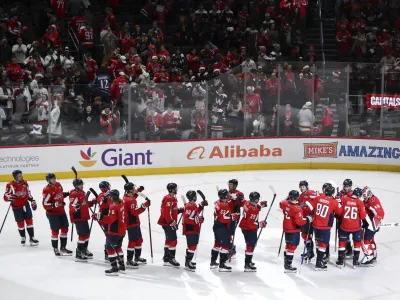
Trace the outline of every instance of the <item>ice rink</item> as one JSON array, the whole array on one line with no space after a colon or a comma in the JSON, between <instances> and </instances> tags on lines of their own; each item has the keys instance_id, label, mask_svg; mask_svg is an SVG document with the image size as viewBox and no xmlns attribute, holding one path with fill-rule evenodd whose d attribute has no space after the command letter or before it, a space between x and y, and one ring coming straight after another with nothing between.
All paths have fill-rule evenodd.
<instances>
[{"instance_id":1,"label":"ice rink","mask_svg":"<svg viewBox=\"0 0 400 300\"><path fill-rule=\"evenodd\" d=\"M327 272L314 272L314 265L304 265L300 274L284 274L283 269L283 250L279 259L277 255L282 229L282 214L279 209L279 202L284 199L291 189L297 189L300 180L308 180L311 189L321 191L322 184L331 180L340 185L345 178L353 179L353 187L369 185L374 194L380 198L386 213L385 223L400 222L397 208L399 207L400 174L379 172L321 170L317 171L290 170L286 171L260 171L132 177L128 178L137 185L145 185L145 194L152 200L150 210L155 263L151 264L147 212L141 214L142 230L144 240L142 256L148 260L148 264L137 270L127 270L127 274L116 277L105 277L104 270L110 266L103 262L104 236L98 225L94 223L89 248L94 254L94 260L87 263L78 263L70 258L54 256L51 246L49 225L41 201L41 193L46 181L30 182L31 191L39 205L34 214L35 237L40 241L39 247L21 246L18 231L11 211L0 237L0 299L9 300L25 299L34 300L60 300L85 299L90 300L135 299L162 300L197 299L242 299L329 299L342 300L373 299L400 300L400 227L382 228L376 237L378 248L378 263L372 268L353 269L349 267L340 270L330 263ZM243 273L245 245L242 232L238 229L235 242L238 254L232 262L233 273L221 273L209 270L210 254L213 243L213 202L217 199L216 186L227 188L228 179L239 179L238 189L244 192L246 199L251 191L258 191L270 205L272 194L267 185L273 185L277 192L277 197L268 220L268 226L263 232L253 258L258 268L258 273ZM182 264L179 270L162 266L164 234L157 222L162 198L167 192L165 186L170 182L175 182L179 185L178 199L190 189L203 191L210 203L204 213L205 221L202 228L198 250L196 274L183 269L187 239L181 235L180 226L176 260ZM103 178L122 193L124 182L121 177ZM101 179L84 179L86 191L91 187L98 191L98 184ZM0 222L2 222L8 207L7 203L0 201ZM300 268L301 243L295 254L294 266ZM337 255L334 251L334 230L332 230L331 247L331 261L336 261ZM60 180L65 190L72 190L72 180ZM77 238L75 234L73 244L68 240L68 249L75 251ZM263 209L259 217L264 218L268 209ZM5 191L5 183L0 183L1 191ZM126 252L127 238L122 249Z\"/></svg>"}]
</instances>

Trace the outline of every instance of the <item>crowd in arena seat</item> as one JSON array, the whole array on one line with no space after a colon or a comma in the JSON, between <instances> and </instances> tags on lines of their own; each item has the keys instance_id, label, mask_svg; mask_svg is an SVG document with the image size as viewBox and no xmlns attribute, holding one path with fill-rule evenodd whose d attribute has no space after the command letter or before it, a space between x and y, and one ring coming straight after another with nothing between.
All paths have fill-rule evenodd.
<instances>
[{"instance_id":1,"label":"crowd in arena seat","mask_svg":"<svg viewBox=\"0 0 400 300\"><path fill-rule=\"evenodd\" d=\"M119 1L101 1L100 10L94 9L94 1L50 0L34 21L20 18L19 9L0 10L0 111L2 144L47 143L49 135L52 143L94 142L128 140L128 133L132 140L162 140L256 136L295 135L328 135L332 133L334 115L330 106L338 100L322 105L321 98L334 89L344 89L343 80L323 80L311 66L320 60L312 45L308 45L304 37L308 22L309 4L307 0L257 0L253 1L219 0L192 1L170 0L145 1L136 14L124 14ZM322 107L317 117L314 104Z\"/></svg>"}]
</instances>

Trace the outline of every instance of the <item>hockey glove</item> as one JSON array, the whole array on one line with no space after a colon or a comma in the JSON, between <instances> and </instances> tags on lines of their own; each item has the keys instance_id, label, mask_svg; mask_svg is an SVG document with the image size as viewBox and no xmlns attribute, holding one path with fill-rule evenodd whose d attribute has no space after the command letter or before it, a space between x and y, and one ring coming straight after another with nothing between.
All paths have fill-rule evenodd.
<instances>
[{"instance_id":1,"label":"hockey glove","mask_svg":"<svg viewBox=\"0 0 400 300\"><path fill-rule=\"evenodd\" d=\"M138 190L140 192L144 191L145 187L144 189L144 186L140 186Z\"/></svg>"},{"instance_id":2,"label":"hockey glove","mask_svg":"<svg viewBox=\"0 0 400 300\"><path fill-rule=\"evenodd\" d=\"M260 201L258 205L260 206L260 208L268 207L267 206L267 201L261 201L261 203Z\"/></svg>"},{"instance_id":3,"label":"hockey glove","mask_svg":"<svg viewBox=\"0 0 400 300\"><path fill-rule=\"evenodd\" d=\"M231 217L233 221L238 221L239 219L239 214L235 213L231 214Z\"/></svg>"},{"instance_id":4,"label":"hockey glove","mask_svg":"<svg viewBox=\"0 0 400 300\"><path fill-rule=\"evenodd\" d=\"M92 216L93 219L97 221L100 221L102 217L101 213L94 213Z\"/></svg>"},{"instance_id":5,"label":"hockey glove","mask_svg":"<svg viewBox=\"0 0 400 300\"><path fill-rule=\"evenodd\" d=\"M145 209L150 206L150 201L146 201L142 203L142 208Z\"/></svg>"},{"instance_id":6,"label":"hockey glove","mask_svg":"<svg viewBox=\"0 0 400 300\"><path fill-rule=\"evenodd\" d=\"M178 230L178 225L174 219L170 224L169 227L170 225L171 229L175 231Z\"/></svg>"},{"instance_id":7,"label":"hockey glove","mask_svg":"<svg viewBox=\"0 0 400 300\"><path fill-rule=\"evenodd\" d=\"M202 207L208 206L208 201L207 200L203 200L200 204L201 208Z\"/></svg>"},{"instance_id":8,"label":"hockey glove","mask_svg":"<svg viewBox=\"0 0 400 300\"><path fill-rule=\"evenodd\" d=\"M178 208L178 213L181 214L184 212L184 208Z\"/></svg>"},{"instance_id":9,"label":"hockey glove","mask_svg":"<svg viewBox=\"0 0 400 300\"><path fill-rule=\"evenodd\" d=\"M6 196L7 200L7 201L12 202L16 199L16 195L12 194L10 194Z\"/></svg>"},{"instance_id":10,"label":"hockey glove","mask_svg":"<svg viewBox=\"0 0 400 300\"><path fill-rule=\"evenodd\" d=\"M202 224L204 221L204 217L203 216L199 216L198 219L200 224Z\"/></svg>"},{"instance_id":11,"label":"hockey glove","mask_svg":"<svg viewBox=\"0 0 400 300\"><path fill-rule=\"evenodd\" d=\"M307 224L311 223L313 219L311 215L304 218L307 220Z\"/></svg>"},{"instance_id":12,"label":"hockey glove","mask_svg":"<svg viewBox=\"0 0 400 300\"><path fill-rule=\"evenodd\" d=\"M31 201L32 210L35 211L36 211L37 207L36 201L34 200Z\"/></svg>"},{"instance_id":13,"label":"hockey glove","mask_svg":"<svg viewBox=\"0 0 400 300\"><path fill-rule=\"evenodd\" d=\"M76 204L75 207L76 210L79 210L81 206L80 204Z\"/></svg>"},{"instance_id":14,"label":"hockey glove","mask_svg":"<svg viewBox=\"0 0 400 300\"><path fill-rule=\"evenodd\" d=\"M69 192L64 192L63 195L64 198L68 197L70 194Z\"/></svg>"},{"instance_id":15,"label":"hockey glove","mask_svg":"<svg viewBox=\"0 0 400 300\"><path fill-rule=\"evenodd\" d=\"M266 228L267 224L267 222L263 220L259 222L259 228Z\"/></svg>"}]
</instances>

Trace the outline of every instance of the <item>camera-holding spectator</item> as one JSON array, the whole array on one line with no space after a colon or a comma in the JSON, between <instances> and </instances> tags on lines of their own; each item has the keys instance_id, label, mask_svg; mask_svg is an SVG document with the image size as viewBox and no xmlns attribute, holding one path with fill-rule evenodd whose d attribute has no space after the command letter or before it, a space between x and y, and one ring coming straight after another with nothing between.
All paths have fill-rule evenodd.
<instances>
[{"instance_id":1,"label":"camera-holding spectator","mask_svg":"<svg viewBox=\"0 0 400 300\"><path fill-rule=\"evenodd\" d=\"M174 111L173 109L173 105L171 102L168 106L167 110L162 114L163 118L164 127L164 139L169 140L175 140L179 138L180 137L179 135L181 131L181 118L178 110Z\"/></svg>"},{"instance_id":2,"label":"camera-holding spectator","mask_svg":"<svg viewBox=\"0 0 400 300\"><path fill-rule=\"evenodd\" d=\"M47 123L49 118L49 105L50 105L48 100L49 98L48 94L47 93L45 94L40 94L36 101L36 108L38 116L38 117L37 121L40 123Z\"/></svg>"},{"instance_id":3,"label":"camera-holding spectator","mask_svg":"<svg viewBox=\"0 0 400 300\"><path fill-rule=\"evenodd\" d=\"M22 43L22 38L18 38L17 40L17 44L15 44L12 48L12 54L16 57L17 63L22 64L20 65L24 64L25 58L26 60L27 46Z\"/></svg>"},{"instance_id":4,"label":"camera-holding spectator","mask_svg":"<svg viewBox=\"0 0 400 300\"><path fill-rule=\"evenodd\" d=\"M266 136L268 135L269 127L267 123L266 117L262 114L259 114L252 124L253 125L253 129L251 133L252 136Z\"/></svg>"},{"instance_id":5,"label":"camera-holding spectator","mask_svg":"<svg viewBox=\"0 0 400 300\"><path fill-rule=\"evenodd\" d=\"M215 104L214 103L212 107L211 118L211 138L222 138L223 134L224 126L226 122L224 111L221 109Z\"/></svg>"},{"instance_id":6,"label":"camera-holding spectator","mask_svg":"<svg viewBox=\"0 0 400 300\"><path fill-rule=\"evenodd\" d=\"M147 115L145 121L147 136L148 140L160 140L161 134L164 127L164 120L161 114L158 113L152 103L153 102L149 102L151 103L148 107Z\"/></svg>"},{"instance_id":7,"label":"camera-holding spectator","mask_svg":"<svg viewBox=\"0 0 400 300\"><path fill-rule=\"evenodd\" d=\"M322 135L325 136L331 136L333 129L334 121L334 117L333 113L331 109L328 105L322 105L321 123L322 127Z\"/></svg>"},{"instance_id":8,"label":"camera-holding spectator","mask_svg":"<svg viewBox=\"0 0 400 300\"><path fill-rule=\"evenodd\" d=\"M299 111L297 116L298 120L298 126L299 134L302 136L310 136L312 135L315 121L315 117L312 110L312 103L308 101L303 106L301 110Z\"/></svg>"},{"instance_id":9,"label":"camera-holding spectator","mask_svg":"<svg viewBox=\"0 0 400 300\"><path fill-rule=\"evenodd\" d=\"M84 136L87 140L89 140L99 135L101 127L100 126L99 120L100 114L96 111L93 110L92 105L87 105L83 115L82 125L83 129L82 132Z\"/></svg>"},{"instance_id":10,"label":"camera-holding spectator","mask_svg":"<svg viewBox=\"0 0 400 300\"><path fill-rule=\"evenodd\" d=\"M236 93L233 93L228 104L226 109L227 113L227 118L228 126L233 129L233 134L237 137L242 136L243 128L243 108L242 103Z\"/></svg>"},{"instance_id":11,"label":"camera-holding spectator","mask_svg":"<svg viewBox=\"0 0 400 300\"><path fill-rule=\"evenodd\" d=\"M116 113L112 113L110 105L106 105L100 116L100 124L103 128L105 134L110 137L114 136L116 132L117 126L118 126L120 121Z\"/></svg>"}]
</instances>

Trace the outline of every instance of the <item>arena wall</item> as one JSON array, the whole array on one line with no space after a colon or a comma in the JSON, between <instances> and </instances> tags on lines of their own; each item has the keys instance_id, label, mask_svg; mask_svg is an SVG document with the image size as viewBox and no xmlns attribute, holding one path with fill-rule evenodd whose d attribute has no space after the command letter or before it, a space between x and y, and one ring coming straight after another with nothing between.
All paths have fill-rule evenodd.
<instances>
[{"instance_id":1,"label":"arena wall","mask_svg":"<svg viewBox=\"0 0 400 300\"><path fill-rule=\"evenodd\" d=\"M389 171L400 172L400 141L387 139L330 138L318 138L288 137L286 138L260 138L204 140L148 142L59 145L12 147L4 147L0 149L0 181L7 181L11 179L11 172L16 169L21 169L24 173L24 178L28 180L44 180L45 174L49 172L56 173L58 178L73 178L72 165L78 170L80 177L107 177L124 175L144 175L255 170L288 169L330 169Z\"/></svg>"}]
</instances>

